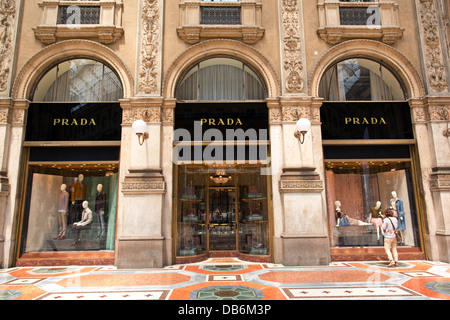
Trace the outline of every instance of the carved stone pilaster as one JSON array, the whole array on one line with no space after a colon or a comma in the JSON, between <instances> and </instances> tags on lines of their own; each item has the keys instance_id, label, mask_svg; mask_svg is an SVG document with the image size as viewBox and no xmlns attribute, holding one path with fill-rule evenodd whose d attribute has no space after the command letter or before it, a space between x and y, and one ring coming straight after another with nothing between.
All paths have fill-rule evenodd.
<instances>
[{"instance_id":1,"label":"carved stone pilaster","mask_svg":"<svg viewBox=\"0 0 450 320\"><path fill-rule=\"evenodd\" d=\"M174 119L176 103L176 99L166 99L163 104L161 112L161 121L163 125L173 125L174 123Z\"/></svg>"},{"instance_id":2,"label":"carved stone pilaster","mask_svg":"<svg viewBox=\"0 0 450 320\"><path fill-rule=\"evenodd\" d=\"M160 18L160 0L143 0L142 9L141 20L140 51L138 81L138 92L141 94L159 94L160 87L159 82L160 74L159 67L160 39L161 35Z\"/></svg>"},{"instance_id":3,"label":"carved stone pilaster","mask_svg":"<svg viewBox=\"0 0 450 320\"><path fill-rule=\"evenodd\" d=\"M431 0L419 0L418 6L419 8L419 14L421 30L424 43L424 49L426 72L427 79L429 86L431 92L443 92L448 91L447 71L444 63L444 59L439 31L439 27L438 16L435 3Z\"/></svg>"},{"instance_id":4,"label":"carved stone pilaster","mask_svg":"<svg viewBox=\"0 0 450 320\"><path fill-rule=\"evenodd\" d=\"M281 14L282 38L283 54L285 75L284 78L285 93L303 93L305 88L303 76L303 65L302 44L301 39L303 38L301 32L300 17L299 19L300 5L298 0L281 0Z\"/></svg>"},{"instance_id":5,"label":"carved stone pilaster","mask_svg":"<svg viewBox=\"0 0 450 320\"><path fill-rule=\"evenodd\" d=\"M16 21L16 4L15 0L2 0L0 3L0 95L7 94L9 88L8 84L11 71L12 62L14 54L13 55L14 47L14 32Z\"/></svg>"}]
</instances>

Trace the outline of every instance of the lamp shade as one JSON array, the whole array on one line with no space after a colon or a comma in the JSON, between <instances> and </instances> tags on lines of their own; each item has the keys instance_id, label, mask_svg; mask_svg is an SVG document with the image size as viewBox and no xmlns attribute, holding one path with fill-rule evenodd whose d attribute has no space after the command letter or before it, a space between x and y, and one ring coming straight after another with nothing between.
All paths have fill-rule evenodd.
<instances>
[{"instance_id":1,"label":"lamp shade","mask_svg":"<svg viewBox=\"0 0 450 320\"><path fill-rule=\"evenodd\" d=\"M299 132L308 132L311 128L311 123L308 119L304 118L302 118L298 120L296 124L296 127Z\"/></svg>"},{"instance_id":2,"label":"lamp shade","mask_svg":"<svg viewBox=\"0 0 450 320\"><path fill-rule=\"evenodd\" d=\"M147 130L148 127L146 123L142 120L137 120L133 122L132 127L133 132L137 134L144 134Z\"/></svg>"}]
</instances>

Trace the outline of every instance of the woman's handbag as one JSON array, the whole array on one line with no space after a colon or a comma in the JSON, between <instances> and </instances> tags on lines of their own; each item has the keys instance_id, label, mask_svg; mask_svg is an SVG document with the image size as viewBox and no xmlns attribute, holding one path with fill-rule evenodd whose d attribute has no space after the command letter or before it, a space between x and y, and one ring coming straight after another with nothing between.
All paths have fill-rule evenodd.
<instances>
[{"instance_id":1,"label":"woman's handbag","mask_svg":"<svg viewBox=\"0 0 450 320\"><path fill-rule=\"evenodd\" d=\"M402 242L402 237L399 231L400 230L397 230L393 224L392 220L389 218L388 218L392 225L394 229L394 231L396 238L397 242Z\"/></svg>"}]
</instances>

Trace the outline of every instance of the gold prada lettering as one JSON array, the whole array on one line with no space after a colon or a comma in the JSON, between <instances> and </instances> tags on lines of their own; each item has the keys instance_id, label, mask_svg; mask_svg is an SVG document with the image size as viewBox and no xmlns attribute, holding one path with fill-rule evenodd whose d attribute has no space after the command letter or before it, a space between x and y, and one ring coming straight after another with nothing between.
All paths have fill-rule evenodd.
<instances>
[{"instance_id":1,"label":"gold prada lettering","mask_svg":"<svg viewBox=\"0 0 450 320\"><path fill-rule=\"evenodd\" d=\"M344 120L345 125L387 125L387 124L386 120L382 117L378 118L374 117L369 118L363 117L364 118L352 117L346 117Z\"/></svg>"},{"instance_id":2,"label":"gold prada lettering","mask_svg":"<svg viewBox=\"0 0 450 320\"><path fill-rule=\"evenodd\" d=\"M227 119L222 118L216 119L212 118L206 119L208 118L203 118L200 120L202 125L206 124L210 126L233 126L231 125L241 126L243 125L242 121L238 118L237 119L229 118L225 118Z\"/></svg>"},{"instance_id":3,"label":"gold prada lettering","mask_svg":"<svg viewBox=\"0 0 450 320\"><path fill-rule=\"evenodd\" d=\"M78 119L73 118L71 119L64 118L60 119L59 118L55 118L54 120L53 118L53 126L95 126L97 125L94 119L93 118L89 119L84 118Z\"/></svg>"}]
</instances>

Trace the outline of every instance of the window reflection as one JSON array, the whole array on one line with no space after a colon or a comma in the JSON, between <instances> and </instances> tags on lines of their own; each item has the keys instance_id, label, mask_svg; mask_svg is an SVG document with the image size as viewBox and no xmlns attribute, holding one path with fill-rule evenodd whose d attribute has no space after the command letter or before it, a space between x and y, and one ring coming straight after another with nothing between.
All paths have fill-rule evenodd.
<instances>
[{"instance_id":1,"label":"window reflection","mask_svg":"<svg viewBox=\"0 0 450 320\"><path fill-rule=\"evenodd\" d=\"M120 80L114 72L107 66L97 61L86 59L75 59L60 63L44 75L39 82L35 91L33 99L34 102L94 102L117 101L123 97L123 88Z\"/></svg>"},{"instance_id":2,"label":"window reflection","mask_svg":"<svg viewBox=\"0 0 450 320\"><path fill-rule=\"evenodd\" d=\"M328 101L392 101L397 100L402 101L406 99L402 85L392 72L378 62L366 59L355 58L345 60L334 65L327 70L322 78L319 88L319 95Z\"/></svg>"}]
</instances>

